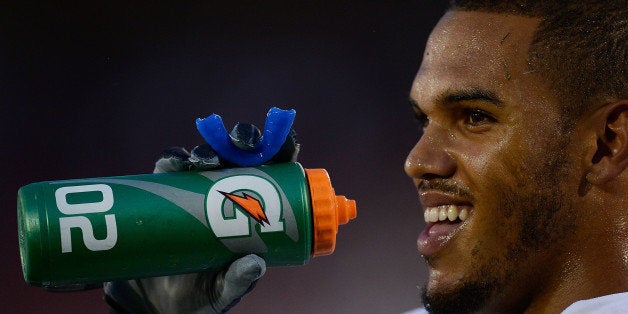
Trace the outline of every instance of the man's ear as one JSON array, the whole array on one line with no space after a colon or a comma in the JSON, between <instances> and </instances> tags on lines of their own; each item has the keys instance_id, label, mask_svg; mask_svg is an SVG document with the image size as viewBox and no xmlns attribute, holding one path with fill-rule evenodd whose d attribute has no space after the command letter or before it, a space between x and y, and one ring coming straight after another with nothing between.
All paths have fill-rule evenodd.
<instances>
[{"instance_id":1,"label":"man's ear","mask_svg":"<svg viewBox=\"0 0 628 314\"><path fill-rule=\"evenodd\" d=\"M590 170L586 177L589 182L594 185L600 185L612 180L621 174L628 166L628 100L622 100L606 105L600 121L604 123L599 127L597 133L597 150L593 158Z\"/></svg>"}]
</instances>

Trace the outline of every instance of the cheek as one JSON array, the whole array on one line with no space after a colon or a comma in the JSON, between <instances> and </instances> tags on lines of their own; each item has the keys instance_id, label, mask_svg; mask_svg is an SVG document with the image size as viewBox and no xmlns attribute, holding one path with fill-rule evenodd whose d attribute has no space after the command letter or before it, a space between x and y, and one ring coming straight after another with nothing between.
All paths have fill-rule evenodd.
<instances>
[{"instance_id":1,"label":"cheek","mask_svg":"<svg viewBox=\"0 0 628 314\"><path fill-rule=\"evenodd\" d=\"M552 158L552 155L561 153L555 149L548 149L555 140L555 135L544 136L539 134L539 129L527 132L514 132L503 134L498 138L494 138L469 145L464 154L460 154L461 160L461 174L472 189L492 191L498 186L505 184L512 187L521 188L529 183L544 177L542 170L548 168L550 162L560 158Z\"/></svg>"},{"instance_id":2,"label":"cheek","mask_svg":"<svg viewBox=\"0 0 628 314\"><path fill-rule=\"evenodd\" d=\"M497 138L482 141L472 142L464 149L464 153L459 153L459 174L461 180L467 184L473 193L482 193L487 190L492 191L495 185L508 181L514 184L514 180L509 180L513 173L513 171L520 172L518 165L521 165L520 154L521 149L517 143L513 144L512 136L504 135Z\"/></svg>"},{"instance_id":3,"label":"cheek","mask_svg":"<svg viewBox=\"0 0 628 314\"><path fill-rule=\"evenodd\" d=\"M528 159L526 153L527 149L520 138L506 135L492 141L487 145L476 145L470 146L462 162L463 166L459 173L461 180L467 184L474 198L475 216L474 230L479 233L478 239L483 239L483 243L468 243L464 245L476 247L475 251L484 250L492 251L496 255L503 255L504 242L517 241L519 230L512 226L517 226L517 220L521 218L519 214L513 215L516 204L508 204L520 193L525 193L525 187L532 181L527 177L530 173Z\"/></svg>"}]
</instances>

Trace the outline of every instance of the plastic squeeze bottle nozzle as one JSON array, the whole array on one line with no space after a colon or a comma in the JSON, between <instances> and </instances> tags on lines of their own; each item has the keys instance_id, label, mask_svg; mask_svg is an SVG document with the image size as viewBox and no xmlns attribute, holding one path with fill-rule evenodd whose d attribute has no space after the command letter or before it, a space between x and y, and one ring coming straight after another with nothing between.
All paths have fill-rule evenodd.
<instances>
[{"instance_id":1,"label":"plastic squeeze bottle nozzle","mask_svg":"<svg viewBox=\"0 0 628 314\"><path fill-rule=\"evenodd\" d=\"M339 225L348 223L352 219L356 217L357 213L356 204L354 200L347 199L344 195L336 195L332 186L327 172L323 169L307 169L305 170L309 185L311 200L314 238L312 252L312 257L322 256L331 254L335 250L336 240Z\"/></svg>"},{"instance_id":2,"label":"plastic squeeze bottle nozzle","mask_svg":"<svg viewBox=\"0 0 628 314\"><path fill-rule=\"evenodd\" d=\"M304 265L313 257L330 254L334 251L338 226L356 217L356 202L336 195L326 171L322 169L303 169L299 163L290 162L255 167L235 168L198 172L166 173L41 182L23 186L18 192L18 226L21 260L25 280L30 284L50 288L80 286L93 283L221 269L237 257L254 252L264 259L268 266L289 266Z\"/></svg>"}]
</instances>

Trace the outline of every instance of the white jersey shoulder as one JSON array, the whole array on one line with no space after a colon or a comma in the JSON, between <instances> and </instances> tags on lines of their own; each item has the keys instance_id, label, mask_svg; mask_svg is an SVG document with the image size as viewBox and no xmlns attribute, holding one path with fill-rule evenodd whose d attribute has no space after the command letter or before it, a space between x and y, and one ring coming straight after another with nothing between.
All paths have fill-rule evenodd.
<instances>
[{"instance_id":1,"label":"white jersey shoulder","mask_svg":"<svg viewBox=\"0 0 628 314\"><path fill-rule=\"evenodd\" d=\"M604 296L586 300L577 301L565 309L562 314L597 313L602 314L611 314L628 313L628 292L623 292Z\"/></svg>"},{"instance_id":2,"label":"white jersey shoulder","mask_svg":"<svg viewBox=\"0 0 628 314\"><path fill-rule=\"evenodd\" d=\"M590 314L594 313L601 314L628 314L628 292L622 292L624 293L619 293L575 302L564 310L561 314ZM405 314L427 314L428 312L422 307L402 313Z\"/></svg>"}]
</instances>

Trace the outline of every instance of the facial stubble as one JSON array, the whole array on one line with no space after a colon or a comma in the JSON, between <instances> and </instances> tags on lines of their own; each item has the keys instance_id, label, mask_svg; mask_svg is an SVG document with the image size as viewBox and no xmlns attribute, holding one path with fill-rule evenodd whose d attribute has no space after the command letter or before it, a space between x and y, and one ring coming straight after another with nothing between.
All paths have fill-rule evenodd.
<instances>
[{"instance_id":1,"label":"facial stubble","mask_svg":"<svg viewBox=\"0 0 628 314\"><path fill-rule=\"evenodd\" d=\"M560 242L568 240L568 235L573 232L575 216L570 206L561 183L569 174L569 158L565 150L566 136L547 149L550 158L540 159L529 158L536 161L537 165L528 164L521 168L529 170L515 176L517 185L506 184L497 178L494 190L500 202L498 205L500 221L513 222L503 228L516 228L515 236L504 237L499 254L494 254L495 250L485 249L480 242L472 249L473 255L462 260L473 265L472 272L466 275L456 287L445 291L428 291L426 286L422 292L423 305L431 313L471 313L479 311L489 304L495 304L495 300L504 299L509 286L521 284L513 281L530 280L521 270L529 269L532 263L538 262L539 256L550 250L560 250ZM515 307L506 310L518 311L524 309L538 291L530 290L519 295L517 301L508 300L503 302Z\"/></svg>"}]
</instances>

